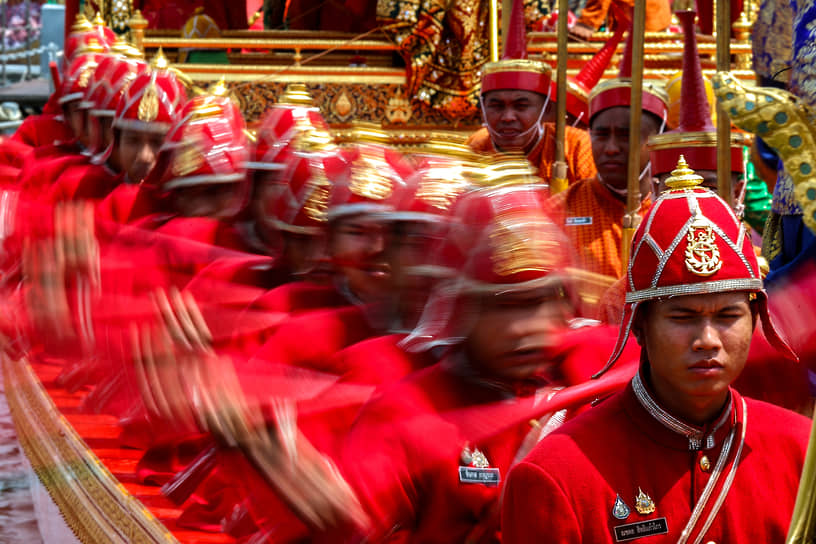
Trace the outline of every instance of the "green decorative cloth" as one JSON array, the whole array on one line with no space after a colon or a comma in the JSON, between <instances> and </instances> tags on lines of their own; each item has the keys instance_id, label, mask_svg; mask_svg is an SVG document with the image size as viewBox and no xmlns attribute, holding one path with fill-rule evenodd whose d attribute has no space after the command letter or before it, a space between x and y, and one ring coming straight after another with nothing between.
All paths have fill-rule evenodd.
<instances>
[{"instance_id":1,"label":"green decorative cloth","mask_svg":"<svg viewBox=\"0 0 816 544\"><path fill-rule=\"evenodd\" d=\"M760 233L764 231L769 214L771 210L772 196L768 189L767 184L757 175L756 170L750 159L749 149L745 146L743 152L746 159L746 185L744 201L744 219L753 229Z\"/></svg>"}]
</instances>

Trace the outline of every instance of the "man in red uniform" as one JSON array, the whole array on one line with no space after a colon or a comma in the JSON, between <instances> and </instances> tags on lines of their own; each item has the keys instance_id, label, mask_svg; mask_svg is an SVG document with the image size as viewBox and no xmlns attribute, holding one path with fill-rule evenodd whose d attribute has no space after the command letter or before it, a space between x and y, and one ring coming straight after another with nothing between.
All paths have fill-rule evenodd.
<instances>
[{"instance_id":1,"label":"man in red uniform","mask_svg":"<svg viewBox=\"0 0 816 544\"><path fill-rule=\"evenodd\" d=\"M82 106L83 98L87 97L89 89L95 82L96 69L101 61L108 56L99 42L92 40L78 51L76 56L68 66L60 88L58 102L62 109L67 124L71 130L72 137L66 141L52 141L47 145L36 147L22 157L21 172L17 182L21 189L34 198L47 191L60 174L72 165L86 162L90 156L90 135L87 122L87 108Z\"/></svg>"},{"instance_id":2,"label":"man in red uniform","mask_svg":"<svg viewBox=\"0 0 816 544\"><path fill-rule=\"evenodd\" d=\"M590 95L590 134L593 154L598 173L593 177L580 180L565 191L551 197L549 204L553 217L562 225L577 255L576 266L585 273L579 289L584 306L582 313L588 317L595 317L595 307L605 290L623 273L622 252L622 227L627 189L627 168L629 153L629 127L631 88L631 64L624 59L618 78L605 81L595 87ZM666 94L656 84L644 83L642 105L640 182L642 206L639 213L643 214L650 204L651 180L646 142L651 135L661 132L667 111ZM631 46L631 34L627 42L627 51Z\"/></svg>"},{"instance_id":3,"label":"man in red uniform","mask_svg":"<svg viewBox=\"0 0 816 544\"><path fill-rule=\"evenodd\" d=\"M488 154L511 151L524 152L531 164L539 170L539 176L549 183L552 176L552 166L555 159L555 123L542 123L551 95L551 69L547 64L527 58L525 25L520 0L515 0L511 23L512 32L505 44L502 60L485 64L481 92L481 103L485 126L470 137L468 143L474 151ZM565 155L568 168L567 177L570 182L594 176L596 171L592 159L589 139L585 131L567 126L565 146Z\"/></svg>"},{"instance_id":4,"label":"man in red uniform","mask_svg":"<svg viewBox=\"0 0 816 544\"><path fill-rule=\"evenodd\" d=\"M730 386L742 372L758 319L767 337L783 356L796 358L772 326L755 253L743 227L726 203L711 191L698 186L703 180L688 169L667 181L669 188L650 209L633 240L624 313L618 344L606 367L612 366L631 330L641 346L641 368L625 390L569 423L540 443L528 458L512 470L506 488L502 526L505 542L611 543L649 538L647 542L782 542L786 539L811 423L795 413L742 396Z\"/></svg>"},{"instance_id":5,"label":"man in red uniform","mask_svg":"<svg viewBox=\"0 0 816 544\"><path fill-rule=\"evenodd\" d=\"M457 206L443 255L455 274L434 291L418 328L409 337L406 344L416 348L445 347L441 362L376 392L358 415L343 448L342 463L346 480L354 487L375 525L367 536L372 542L384 538L421 542L498 542L499 500L507 471L543 436L559 426L571 412L549 409L547 401L559 386L583 383L602 362L597 346L612 345L614 331L595 328L572 330L573 301L568 273L569 251L558 229L543 212L534 187L522 185L478 190L463 197ZM590 333L595 341L585 341Z\"/></svg>"},{"instance_id":6,"label":"man in red uniform","mask_svg":"<svg viewBox=\"0 0 816 544\"><path fill-rule=\"evenodd\" d=\"M138 186L155 164L164 138L187 99L185 87L167 67L161 58L154 58L149 69L141 64L127 64L120 82L112 84L121 92L114 93L112 99L116 106L116 111L111 125L113 134L112 142L107 149L86 164L76 165L66 170L48 191L48 198L54 202L71 199L84 199L101 200L122 184ZM127 76L132 68L140 72L134 78Z\"/></svg>"}]
</instances>

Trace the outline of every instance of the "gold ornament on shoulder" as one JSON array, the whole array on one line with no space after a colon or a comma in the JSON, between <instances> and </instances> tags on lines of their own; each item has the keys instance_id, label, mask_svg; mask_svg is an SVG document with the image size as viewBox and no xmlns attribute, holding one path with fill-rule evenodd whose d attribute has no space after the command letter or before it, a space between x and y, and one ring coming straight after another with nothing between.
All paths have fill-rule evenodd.
<instances>
[{"instance_id":1,"label":"gold ornament on shoulder","mask_svg":"<svg viewBox=\"0 0 816 544\"><path fill-rule=\"evenodd\" d=\"M157 91L154 83L151 82L144 92L140 100L137 115L139 121L146 122L152 122L157 118L159 109L159 100Z\"/></svg>"},{"instance_id":2,"label":"gold ornament on shoulder","mask_svg":"<svg viewBox=\"0 0 816 544\"><path fill-rule=\"evenodd\" d=\"M697 209L695 219L689 229L685 254L685 263L688 270L694 274L705 277L710 276L722 268L722 262L719 249L716 243L716 235L711 227Z\"/></svg>"}]
</instances>

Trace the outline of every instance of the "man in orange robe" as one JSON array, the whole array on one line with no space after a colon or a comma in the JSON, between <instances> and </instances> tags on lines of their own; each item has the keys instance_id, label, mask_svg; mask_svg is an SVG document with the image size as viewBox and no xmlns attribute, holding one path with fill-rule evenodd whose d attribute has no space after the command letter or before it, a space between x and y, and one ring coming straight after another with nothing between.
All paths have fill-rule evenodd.
<instances>
[{"instance_id":1,"label":"man in orange robe","mask_svg":"<svg viewBox=\"0 0 816 544\"><path fill-rule=\"evenodd\" d=\"M580 180L565 191L550 198L551 214L562 225L576 252L576 267L587 273L578 287L584 304L583 315L593 317L600 297L609 286L622 275L622 221L626 210L631 86L630 67L624 65L618 78L606 81L595 88L590 96L590 134L594 159L598 169L597 175ZM661 132L667 112L666 94L662 89L648 83L643 86L642 100L640 174L641 216L650 206L651 179L647 141L651 135Z\"/></svg>"},{"instance_id":2,"label":"man in orange robe","mask_svg":"<svg viewBox=\"0 0 816 544\"><path fill-rule=\"evenodd\" d=\"M524 152L531 164L539 169L539 175L546 183L551 179L556 143L554 122L542 123L551 95L551 69L544 62L527 59L524 19L520 9L514 9L510 24L511 28L502 60L485 64L481 93L481 104L485 126L471 136L467 143L475 152L492 154L497 152L520 151ZM585 131L567 126L565 144L568 182L572 183L579 179L594 176L596 171L592 158L589 137Z\"/></svg>"}]
</instances>

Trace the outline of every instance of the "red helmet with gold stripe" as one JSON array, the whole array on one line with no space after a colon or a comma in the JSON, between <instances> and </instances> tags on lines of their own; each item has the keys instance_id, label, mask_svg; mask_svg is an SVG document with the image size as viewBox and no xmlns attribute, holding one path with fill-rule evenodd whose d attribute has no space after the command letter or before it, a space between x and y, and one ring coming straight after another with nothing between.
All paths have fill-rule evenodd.
<instances>
[{"instance_id":1,"label":"red helmet with gold stripe","mask_svg":"<svg viewBox=\"0 0 816 544\"><path fill-rule=\"evenodd\" d=\"M178 119L168 133L159 154L167 156L168 166L164 168L159 183L159 190L165 192L186 187L225 183L245 183L248 152L248 139L245 130L246 126L240 111L229 97L221 95L201 94L188 101L179 114Z\"/></svg>"},{"instance_id":2,"label":"red helmet with gold stripe","mask_svg":"<svg viewBox=\"0 0 816 544\"><path fill-rule=\"evenodd\" d=\"M70 102L79 101L85 97L89 88L93 85L97 67L108 55L95 38L86 43L69 64L61 83L58 104L64 105Z\"/></svg>"},{"instance_id":3,"label":"red helmet with gold stripe","mask_svg":"<svg viewBox=\"0 0 816 544\"><path fill-rule=\"evenodd\" d=\"M186 88L173 72L165 69L151 67L136 77L128 87L117 108L113 123L114 128L166 133L177 118L178 113L187 101Z\"/></svg>"},{"instance_id":4,"label":"red helmet with gold stripe","mask_svg":"<svg viewBox=\"0 0 816 544\"><path fill-rule=\"evenodd\" d=\"M142 60L126 58L119 55L108 55L97 65L92 78L93 82L88 88L82 106L90 109L89 114L99 117L113 117L121 99L125 96L126 87L147 69L147 64Z\"/></svg>"},{"instance_id":5,"label":"red helmet with gold stripe","mask_svg":"<svg viewBox=\"0 0 816 544\"><path fill-rule=\"evenodd\" d=\"M418 326L404 343L409 350L423 350L436 345L454 344L462 339L454 336L457 300L466 295L494 294L499 292L522 291L555 286L567 296L571 296L569 269L573 260L569 244L561 230L546 213L542 201L542 186L528 183L537 176L530 166L519 160L499 157L487 177L487 185L461 195L453 210L450 225L437 257L437 276L448 277L434 289Z\"/></svg>"},{"instance_id":6,"label":"red helmet with gold stripe","mask_svg":"<svg viewBox=\"0 0 816 544\"><path fill-rule=\"evenodd\" d=\"M85 47L92 42L98 43L105 51L109 51L116 38L116 34L109 28L105 25L103 20L97 15L93 22L88 21L86 17L80 14L77 17L66 40L64 51L64 57L69 64L84 46Z\"/></svg>"},{"instance_id":7,"label":"red helmet with gold stripe","mask_svg":"<svg viewBox=\"0 0 816 544\"><path fill-rule=\"evenodd\" d=\"M620 355L627 340L638 308L644 302L668 297L740 291L753 293L759 303L763 330L770 343L786 356L795 359L796 357L774 327L767 309L767 300L755 252L745 228L725 201L712 191L700 186L702 179L691 170L681 155L680 163L666 182L668 189L655 202L645 216L636 233L631 246L631 255L626 278L626 299L619 337L615 350L603 371L609 368Z\"/></svg>"}]
</instances>

